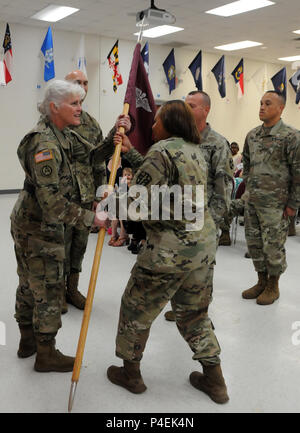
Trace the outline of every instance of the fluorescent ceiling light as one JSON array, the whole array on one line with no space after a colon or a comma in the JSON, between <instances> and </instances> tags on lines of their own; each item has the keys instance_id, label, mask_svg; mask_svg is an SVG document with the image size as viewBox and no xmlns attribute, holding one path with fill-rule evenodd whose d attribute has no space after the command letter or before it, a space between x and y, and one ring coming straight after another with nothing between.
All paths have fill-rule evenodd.
<instances>
[{"instance_id":1,"label":"fluorescent ceiling light","mask_svg":"<svg viewBox=\"0 0 300 433\"><path fill-rule=\"evenodd\" d=\"M158 26L144 31L143 34L144 37L153 38L159 37L176 32L184 30L183 28L173 26L163 25L162 26ZM139 32L135 33L133 34L137 36L139 35Z\"/></svg>"},{"instance_id":2,"label":"fluorescent ceiling light","mask_svg":"<svg viewBox=\"0 0 300 433\"><path fill-rule=\"evenodd\" d=\"M282 58L277 59L280 60L287 61L289 62L293 62L299 60L300 60L300 55L295 56Z\"/></svg>"},{"instance_id":3,"label":"fluorescent ceiling light","mask_svg":"<svg viewBox=\"0 0 300 433\"><path fill-rule=\"evenodd\" d=\"M235 15L243 13L268 6L275 4L276 3L271 1L265 0L239 0L211 10L205 12L207 13L226 17Z\"/></svg>"},{"instance_id":4,"label":"fluorescent ceiling light","mask_svg":"<svg viewBox=\"0 0 300 433\"><path fill-rule=\"evenodd\" d=\"M293 31L293 33L298 34L300 34L300 30L295 30L297 31Z\"/></svg>"},{"instance_id":5,"label":"fluorescent ceiling light","mask_svg":"<svg viewBox=\"0 0 300 433\"><path fill-rule=\"evenodd\" d=\"M31 17L31 18L44 21L52 22L56 22L78 11L79 11L79 9L70 7L53 5L49 5L49 6L45 8Z\"/></svg>"},{"instance_id":6,"label":"fluorescent ceiling light","mask_svg":"<svg viewBox=\"0 0 300 433\"><path fill-rule=\"evenodd\" d=\"M215 47L215 48L220 50L231 51L243 49L252 47L264 45L261 43L250 41L240 41L242 42L238 42L221 46Z\"/></svg>"}]
</instances>

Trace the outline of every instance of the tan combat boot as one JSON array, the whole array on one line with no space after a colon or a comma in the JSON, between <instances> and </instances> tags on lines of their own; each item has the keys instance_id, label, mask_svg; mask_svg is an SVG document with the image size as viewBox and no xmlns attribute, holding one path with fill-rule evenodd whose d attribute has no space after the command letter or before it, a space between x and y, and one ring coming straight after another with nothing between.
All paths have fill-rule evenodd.
<instances>
[{"instance_id":1,"label":"tan combat boot","mask_svg":"<svg viewBox=\"0 0 300 433\"><path fill-rule=\"evenodd\" d=\"M189 379L191 384L197 389L205 393L215 402L219 404L225 404L229 399L227 392L227 388L225 383L220 365L204 366L203 364L203 373L197 372L192 372Z\"/></svg>"},{"instance_id":2,"label":"tan combat boot","mask_svg":"<svg viewBox=\"0 0 300 433\"><path fill-rule=\"evenodd\" d=\"M67 278L67 282L66 301L70 304L71 304L77 308L84 311L86 299L78 290L79 273L71 273Z\"/></svg>"},{"instance_id":3,"label":"tan combat boot","mask_svg":"<svg viewBox=\"0 0 300 433\"><path fill-rule=\"evenodd\" d=\"M144 382L140 372L140 362L128 361L124 360L124 367L110 366L107 371L107 375L109 380L113 383L117 385L121 386L131 392L137 394L143 393L147 388Z\"/></svg>"},{"instance_id":4,"label":"tan combat boot","mask_svg":"<svg viewBox=\"0 0 300 433\"><path fill-rule=\"evenodd\" d=\"M36 334L37 346L37 351L36 360L34 365L34 369L39 372L69 372L73 371L74 364L75 358L63 355L60 351L55 348L55 338L45 339L44 334Z\"/></svg>"},{"instance_id":5,"label":"tan combat boot","mask_svg":"<svg viewBox=\"0 0 300 433\"><path fill-rule=\"evenodd\" d=\"M274 301L278 299L280 295L279 290L278 282L279 280L279 276L270 276L268 282L268 283L265 289L256 300L257 304L262 305L269 305L273 303L274 303Z\"/></svg>"},{"instance_id":6,"label":"tan combat boot","mask_svg":"<svg viewBox=\"0 0 300 433\"><path fill-rule=\"evenodd\" d=\"M265 289L268 281L268 277L267 273L263 272L259 272L258 275L258 281L256 285L255 285L249 289L242 292L242 297L245 299L254 299L258 297Z\"/></svg>"},{"instance_id":7,"label":"tan combat boot","mask_svg":"<svg viewBox=\"0 0 300 433\"><path fill-rule=\"evenodd\" d=\"M176 321L175 315L173 311L171 310L169 311L167 311L164 315L165 319L168 321Z\"/></svg>"},{"instance_id":8,"label":"tan combat boot","mask_svg":"<svg viewBox=\"0 0 300 433\"><path fill-rule=\"evenodd\" d=\"M225 230L222 230L222 232L219 241L218 245L221 246L230 246L231 244L230 234L229 231Z\"/></svg>"},{"instance_id":9,"label":"tan combat boot","mask_svg":"<svg viewBox=\"0 0 300 433\"><path fill-rule=\"evenodd\" d=\"M289 228L288 232L288 236L296 236L296 217L291 217L290 220Z\"/></svg>"},{"instance_id":10,"label":"tan combat boot","mask_svg":"<svg viewBox=\"0 0 300 433\"><path fill-rule=\"evenodd\" d=\"M36 340L34 334L32 325L23 325L19 324L20 334L21 332L21 337L17 354L19 358L26 358L32 356L37 350Z\"/></svg>"}]
</instances>

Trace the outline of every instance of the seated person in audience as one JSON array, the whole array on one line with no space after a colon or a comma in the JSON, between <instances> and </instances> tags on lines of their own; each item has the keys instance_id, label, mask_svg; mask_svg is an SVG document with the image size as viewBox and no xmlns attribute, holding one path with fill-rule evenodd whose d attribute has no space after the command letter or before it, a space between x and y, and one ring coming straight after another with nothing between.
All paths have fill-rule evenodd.
<instances>
[{"instance_id":1,"label":"seated person in audience","mask_svg":"<svg viewBox=\"0 0 300 433\"><path fill-rule=\"evenodd\" d=\"M240 152L239 154L239 147L238 143L234 142L232 142L230 146L233 160L234 166L234 170L236 170L238 165L242 162L242 156Z\"/></svg>"}]
</instances>

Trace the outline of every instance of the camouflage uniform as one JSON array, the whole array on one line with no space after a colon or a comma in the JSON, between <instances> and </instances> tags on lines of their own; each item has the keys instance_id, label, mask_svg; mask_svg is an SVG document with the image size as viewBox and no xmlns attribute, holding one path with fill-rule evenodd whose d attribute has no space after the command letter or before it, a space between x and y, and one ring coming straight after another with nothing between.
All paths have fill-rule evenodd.
<instances>
[{"instance_id":1,"label":"camouflage uniform","mask_svg":"<svg viewBox=\"0 0 300 433\"><path fill-rule=\"evenodd\" d=\"M225 214L226 217L229 208L232 188L232 181L234 166L230 147L226 139L211 128L211 127L208 123L205 130L201 132L201 141L200 148L202 151L208 167L208 173L207 186L208 192L207 196L209 209L218 230Z\"/></svg>"},{"instance_id":2,"label":"camouflage uniform","mask_svg":"<svg viewBox=\"0 0 300 433\"><path fill-rule=\"evenodd\" d=\"M134 166L143 160L142 165L135 175L132 185L144 185L151 197L151 185L181 185L204 185L205 191L204 227L195 231L186 231L187 220L172 220L172 204L171 208L171 219L167 221L144 220L143 225L147 234L146 242L139 254L122 298L116 346L116 355L124 360L137 361L141 359L152 323L170 300L175 313L178 329L194 353L193 359L200 361L207 365L219 364L220 347L214 333L212 324L208 316L208 306L212 299L212 279L216 248L215 226L207 208L206 167L203 156L198 146L184 141L179 138L171 138L153 145L144 159L133 149L126 156ZM192 198L194 204L195 195Z\"/></svg>"},{"instance_id":3,"label":"camouflage uniform","mask_svg":"<svg viewBox=\"0 0 300 433\"><path fill-rule=\"evenodd\" d=\"M65 255L64 241L65 225L76 226L81 229L90 228L94 219L94 213L79 206L72 201L76 191L76 181L72 173L70 164L71 152L71 144L62 133L51 123L42 119L35 128L24 137L18 148L18 156L25 173L24 188L20 193L11 215L11 231L15 244L15 249L18 267L19 283L16 296L16 320L21 325L33 325L35 333L51 334L56 332L61 326L61 303L64 286L64 272L63 268Z\"/></svg>"},{"instance_id":4,"label":"camouflage uniform","mask_svg":"<svg viewBox=\"0 0 300 433\"><path fill-rule=\"evenodd\" d=\"M112 156L114 151L113 136L115 132L115 127L111 130L107 138L103 142L103 135L100 127L97 121L86 112L82 111L80 125L68 128L85 139L87 142L76 139L77 135L69 133L70 139L73 143L72 150L72 170L78 184L77 194L74 201L87 209L91 210L96 195L96 191L99 186L107 184L106 177L106 170L105 161ZM86 249L90 230L86 228L82 231L78 227L67 226L65 234L66 258L66 274L68 275L72 272L77 273L81 272L82 263ZM100 154L97 160L93 157L93 148L100 148Z\"/></svg>"},{"instance_id":5,"label":"camouflage uniform","mask_svg":"<svg viewBox=\"0 0 300 433\"><path fill-rule=\"evenodd\" d=\"M249 251L257 272L263 272L273 276L278 276L284 272L287 266L284 246L288 232L289 220L283 217L283 213L286 206L297 209L300 203L300 133L295 128L285 125L281 119L274 127L270 128L260 126L250 131L246 138L243 154L244 172L243 176L246 183L245 222L245 233Z\"/></svg>"}]
</instances>

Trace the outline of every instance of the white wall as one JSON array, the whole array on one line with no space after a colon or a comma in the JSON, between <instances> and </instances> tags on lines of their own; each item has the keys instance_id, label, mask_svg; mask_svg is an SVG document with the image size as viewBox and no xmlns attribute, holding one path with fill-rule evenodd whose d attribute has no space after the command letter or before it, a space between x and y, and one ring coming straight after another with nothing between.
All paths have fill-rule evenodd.
<instances>
[{"instance_id":1,"label":"white wall","mask_svg":"<svg viewBox=\"0 0 300 433\"><path fill-rule=\"evenodd\" d=\"M21 188L24 176L16 154L17 147L24 134L32 128L38 118L36 104L42 97L44 85L42 76L43 72L42 60L38 54L47 30L34 27L10 24L13 46L14 66L13 81L5 88L0 88L0 190ZM258 116L260 95L251 77L264 64L244 57L245 75L245 97L241 100L237 100L237 91L231 73L239 61L241 56L226 56L227 96L224 100L219 96L216 80L210 71L222 55L203 52L203 87L212 97L212 109L208 119L214 129L221 133L230 141L238 141L242 147L246 133L260 123ZM108 132L122 108L135 43L119 40L119 52L120 68L124 83L115 94L112 88L112 79L106 58L116 39L104 38L92 35L85 35L85 42L89 83L89 93L84 105L86 109L99 121L104 133ZM155 45L150 42L150 81L155 99L165 100L174 99L183 99L189 91L196 89L188 66L198 52L184 48L175 48L176 67L180 85L170 96L162 65L172 47ZM81 34L54 30L53 32L56 78L62 79L70 70L75 69L77 52ZM297 128L299 123L300 112L295 103L295 93L288 83L288 101L283 117L285 122ZM268 77L271 77L285 65L267 64ZM5 30L5 23L0 23L0 40ZM289 79L292 73L288 65L287 70ZM273 89L272 84L269 80L268 88ZM41 85L41 89L37 89L37 85Z\"/></svg>"}]
</instances>

